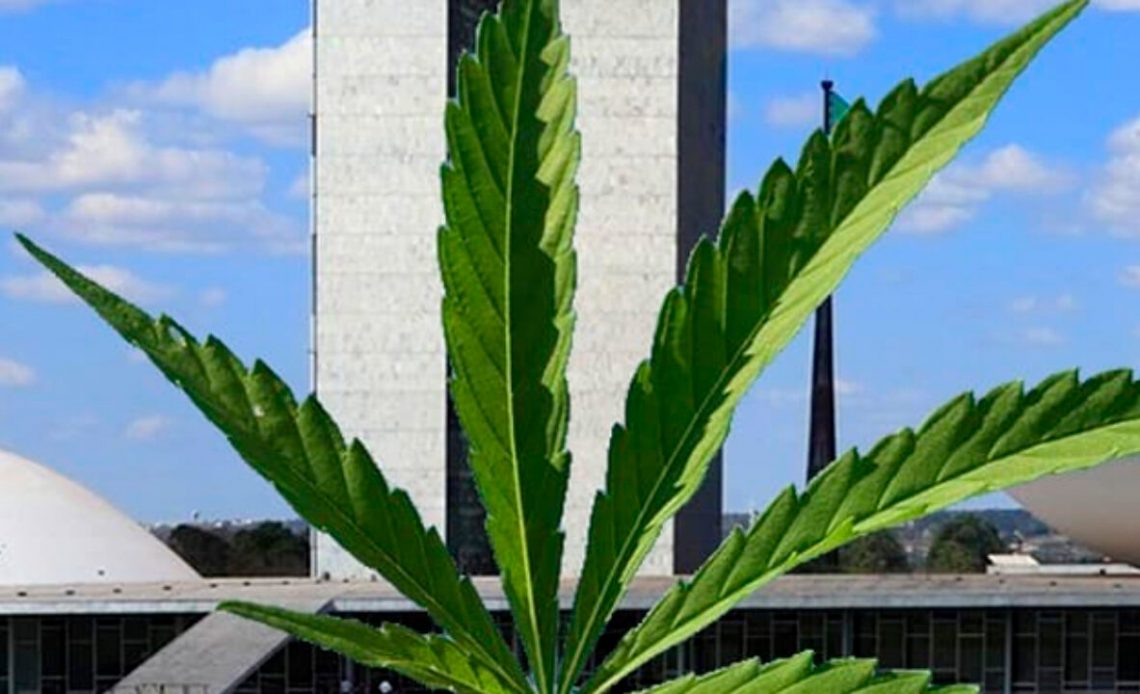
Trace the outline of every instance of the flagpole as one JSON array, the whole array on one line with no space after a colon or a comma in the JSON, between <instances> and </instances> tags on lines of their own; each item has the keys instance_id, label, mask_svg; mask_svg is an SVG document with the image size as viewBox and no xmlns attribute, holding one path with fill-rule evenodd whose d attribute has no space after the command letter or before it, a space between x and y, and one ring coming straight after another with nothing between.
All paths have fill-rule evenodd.
<instances>
[{"instance_id":1,"label":"flagpole","mask_svg":"<svg viewBox=\"0 0 1140 694\"><path fill-rule=\"evenodd\" d=\"M810 400L809 448L807 478L809 482L835 458L837 450L836 438L832 298L830 296L817 308L814 335ZM823 91L823 131L829 136L833 127L831 106L834 81L824 80L820 83Z\"/></svg>"}]
</instances>

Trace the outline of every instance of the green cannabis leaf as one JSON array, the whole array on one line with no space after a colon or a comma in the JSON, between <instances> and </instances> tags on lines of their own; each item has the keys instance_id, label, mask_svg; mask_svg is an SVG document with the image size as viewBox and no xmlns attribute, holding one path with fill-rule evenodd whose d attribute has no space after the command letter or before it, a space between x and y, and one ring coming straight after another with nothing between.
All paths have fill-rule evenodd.
<instances>
[{"instance_id":1,"label":"green cannabis leaf","mask_svg":"<svg viewBox=\"0 0 1140 694\"><path fill-rule=\"evenodd\" d=\"M644 691L638 694L722 694L729 692L736 694L811 694L821 692L832 694L921 694L927 692L937 692L941 694L976 694L977 688L968 686L930 687L930 673L920 672L904 672L876 674L876 662L871 660L849 659L833 661L820 666L813 665L813 652L807 651L787 659L762 665L758 660L748 660L700 677L690 675Z\"/></svg>"},{"instance_id":2,"label":"green cannabis leaf","mask_svg":"<svg viewBox=\"0 0 1140 694\"><path fill-rule=\"evenodd\" d=\"M1083 3L1069 3L1054 10L970 61L932 81L920 91L909 79L892 90L874 114L859 100L838 127L832 142L819 131L809 139L795 172L780 160L770 169L756 198L745 192L737 200L724 223L717 244L702 240L690 259L685 285L665 298L650 359L640 366L630 386L624 426L615 427L610 445L606 489L597 495L590 522L588 550L573 612L560 691L568 693L629 582L667 522L697 491L712 457L725 441L734 411L750 385L799 330L821 302L833 292L860 254L886 230L895 216L984 124L988 114L1038 50L1082 9Z\"/></svg>"},{"instance_id":3,"label":"green cannabis leaf","mask_svg":"<svg viewBox=\"0 0 1140 694\"><path fill-rule=\"evenodd\" d=\"M357 441L346 444L336 424L312 395L298 406L290 389L268 366L258 360L249 370L222 342L211 336L202 344L168 316L155 320L140 309L83 276L23 236L16 235L23 247L102 317L131 344L145 353L170 381L180 388L225 436L242 458L274 487L293 508L314 527L328 533L365 565L374 569L407 597L421 606L453 639L503 676L518 691L526 691L522 672L468 578L461 577L436 529L426 529L405 491L391 488L363 444Z\"/></svg>"},{"instance_id":4,"label":"green cannabis leaf","mask_svg":"<svg viewBox=\"0 0 1140 694\"><path fill-rule=\"evenodd\" d=\"M341 653L366 666L391 669L431 687L467 694L493 693L514 691L513 685L500 679L498 674L486 668L464 648L446 636L422 635L399 625L385 624L376 628L355 620L299 613L280 608L239 602L224 602L218 608L275 627L326 649Z\"/></svg>"},{"instance_id":5,"label":"green cannabis leaf","mask_svg":"<svg viewBox=\"0 0 1140 694\"><path fill-rule=\"evenodd\" d=\"M879 442L866 457L852 451L824 470L801 497L791 488L778 497L745 534L737 528L688 583L677 584L650 612L640 626L627 634L585 687L586 692L605 692L644 662L709 625L766 582L853 539L928 514L979 494L1005 489L1045 475L1077 470L1140 451L1140 385L1128 371L1113 371L1079 382L1075 371L1054 375L1026 394L1019 382L999 387L977 401L971 393L958 397L933 414L917 433L906 429Z\"/></svg>"},{"instance_id":6,"label":"green cannabis leaf","mask_svg":"<svg viewBox=\"0 0 1140 694\"><path fill-rule=\"evenodd\" d=\"M469 461L487 512L486 526L507 595L540 692L550 691L554 675L558 618L557 596L563 541L560 525L571 459L565 447L569 410L566 370L573 319L571 305L577 269L572 243L579 193L574 181L581 141L573 126L577 87L568 75L569 41L560 31L556 1L528 0L504 4L501 16L486 16L479 26L477 55L464 55L458 66L458 99L448 105L446 120L450 158L443 170L443 194L447 223L439 235L439 256L446 294L443 307L445 333L454 376L450 385L456 410L469 440Z\"/></svg>"},{"instance_id":7,"label":"green cannabis leaf","mask_svg":"<svg viewBox=\"0 0 1140 694\"><path fill-rule=\"evenodd\" d=\"M169 317L154 319L18 234L20 243L178 386L254 468L304 517L428 612L443 633L422 636L396 624L376 628L354 621L240 603L225 603L220 608L264 623L368 665L393 669L430 687L472 694L598 694L612 690L637 668L711 624L766 582L844 543L986 492L1140 452L1140 385L1128 371L1111 371L1081 382L1075 372L1060 373L1026 392L1020 384L1005 385L980 398L965 394L937 411L922 427L890 435L865 455L853 450L832 464L801 494L790 488L745 532L735 531L690 581L675 585L593 673L584 671L601 633L664 526L696 492L745 392L895 217L983 126L1000 99L1041 48L1084 9L1088 0L1065 2L974 58L923 86L905 80L873 111L859 100L830 138L818 132L809 139L795 169L777 160L757 191L737 198L715 241L702 240L689 261L684 284L665 297L650 355L631 378L623 421L611 434L606 482L593 507L586 560L561 650L557 595L563 542L561 526L570 462L566 439L570 408L566 369L572 331L576 260L572 242L579 196L575 178L582 144L574 126L577 93L557 0L504 0L499 11L482 17L475 53L459 60L456 98L446 108L448 159L442 170L445 221L437 242L445 292L442 307L456 409L470 443L470 464L488 515L487 527L529 673L504 640L468 578L460 575L436 530L426 528L405 492L391 487L361 442L348 441L313 396L298 404L288 387L261 361L249 368L213 336L201 343ZM691 675L646 691L652 694L967 692L971 687L931 688L928 673L878 673L872 660L840 660L815 667L811 652L768 664L746 661L700 677Z\"/></svg>"}]
</instances>

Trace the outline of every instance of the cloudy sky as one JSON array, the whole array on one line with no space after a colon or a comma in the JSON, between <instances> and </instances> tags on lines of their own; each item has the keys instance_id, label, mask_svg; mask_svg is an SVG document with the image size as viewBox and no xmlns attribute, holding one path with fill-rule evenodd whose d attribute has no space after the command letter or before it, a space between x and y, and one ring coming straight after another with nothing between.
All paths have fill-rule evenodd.
<instances>
[{"instance_id":1,"label":"cloudy sky","mask_svg":"<svg viewBox=\"0 0 1140 694\"><path fill-rule=\"evenodd\" d=\"M169 312L198 333L216 332L244 357L263 356L298 390L307 390L308 300L307 212L308 1L300 0L198 0L192 4L146 0L0 0L0 229L24 231L147 308ZM1080 365L1086 371L1140 364L1140 95L1134 69L1140 62L1140 0L1103 0L1050 49L1003 103L989 128L858 266L836 299L842 445L867 445L894 428L918 423L931 408L961 391ZM0 446L41 461L88 485L140 519L283 516L287 510L176 392L6 240L0 249ZM831 76L844 96L877 99L907 73L924 80L973 53L1050 3L1039 0L731 0L729 193L755 184L774 157L793 157L817 120L819 78ZM803 335L745 400L727 448L727 507L740 510L762 505L780 487L803 477L808 344Z\"/></svg>"}]
</instances>

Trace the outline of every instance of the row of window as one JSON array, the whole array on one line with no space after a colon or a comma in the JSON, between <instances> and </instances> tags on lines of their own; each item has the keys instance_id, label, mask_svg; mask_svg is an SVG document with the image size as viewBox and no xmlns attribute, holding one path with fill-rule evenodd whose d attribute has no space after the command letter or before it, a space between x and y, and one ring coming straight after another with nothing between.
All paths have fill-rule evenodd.
<instances>
[{"instance_id":1,"label":"row of window","mask_svg":"<svg viewBox=\"0 0 1140 694\"><path fill-rule=\"evenodd\" d=\"M811 649L820 661L850 655L877 658L884 668L931 669L938 683L972 682L983 684L985 692L1016 692L1050 694L1105 691L1140 693L1140 610L945 610L765 611L737 610L689 642L666 653L637 672L626 682L626 690L643 688L692 671L703 672L750 657L768 661ZM200 618L196 615L150 615L122 617L0 617L0 694L88 694L110 690L123 677ZM355 665L331 653L294 641L273 656L237 690L242 694L293 694L359 692L415 693L428 691L393 673ZM599 643L599 653L607 653L640 618L638 613L619 613ZM372 615L355 616L367 622L395 621L426 632L432 627L424 614ZM177 694L208 694L185 682ZM506 634L510 624L500 615L500 626Z\"/></svg>"}]
</instances>

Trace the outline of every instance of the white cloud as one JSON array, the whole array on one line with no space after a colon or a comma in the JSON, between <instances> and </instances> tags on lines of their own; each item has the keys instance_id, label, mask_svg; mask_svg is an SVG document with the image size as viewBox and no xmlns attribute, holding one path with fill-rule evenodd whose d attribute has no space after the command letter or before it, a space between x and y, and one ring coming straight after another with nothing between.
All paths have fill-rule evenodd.
<instances>
[{"instance_id":1,"label":"white cloud","mask_svg":"<svg viewBox=\"0 0 1140 694\"><path fill-rule=\"evenodd\" d=\"M30 385L35 382L36 378L35 372L31 367L16 361L2 357L0 357L0 387L25 387Z\"/></svg>"},{"instance_id":2,"label":"white cloud","mask_svg":"<svg viewBox=\"0 0 1140 694\"><path fill-rule=\"evenodd\" d=\"M849 56L855 54L875 38L874 9L868 4L857 4L848 0L731 0L729 19L730 42L733 48L751 48L762 47L788 51L827 55Z\"/></svg>"},{"instance_id":3,"label":"white cloud","mask_svg":"<svg viewBox=\"0 0 1140 694\"><path fill-rule=\"evenodd\" d=\"M1140 288L1140 265L1133 265L1125 268L1121 273L1119 277L1119 282L1124 286L1134 288Z\"/></svg>"},{"instance_id":4,"label":"white cloud","mask_svg":"<svg viewBox=\"0 0 1140 694\"><path fill-rule=\"evenodd\" d=\"M92 429L101 423L99 418L89 413L82 414L68 417L56 423L53 428L49 430L48 435L52 440L61 441L74 440L83 437L89 437Z\"/></svg>"},{"instance_id":5,"label":"white cloud","mask_svg":"<svg viewBox=\"0 0 1140 694\"><path fill-rule=\"evenodd\" d=\"M907 18L925 20L941 20L963 18L982 24L1009 25L1018 24L1033 18L1057 4L1055 0L896 0L895 7L899 15ZM1118 11L1140 10L1140 0L1093 0L1093 4L1105 10Z\"/></svg>"},{"instance_id":6,"label":"white cloud","mask_svg":"<svg viewBox=\"0 0 1140 694\"><path fill-rule=\"evenodd\" d=\"M814 93L807 93L797 96L782 96L773 98L766 103L764 113L765 121L770 125L781 127L796 127L809 126L819 122L822 114L821 97Z\"/></svg>"},{"instance_id":7,"label":"white cloud","mask_svg":"<svg viewBox=\"0 0 1140 694\"><path fill-rule=\"evenodd\" d=\"M916 234L936 234L961 225L970 220L975 216L974 210L959 206L936 202L933 197L925 199L922 197L903 213L898 223L901 230Z\"/></svg>"},{"instance_id":8,"label":"white cloud","mask_svg":"<svg viewBox=\"0 0 1140 694\"><path fill-rule=\"evenodd\" d=\"M0 13L25 11L59 0L0 0Z\"/></svg>"},{"instance_id":9,"label":"white cloud","mask_svg":"<svg viewBox=\"0 0 1140 694\"><path fill-rule=\"evenodd\" d=\"M41 221L48 215L37 200L24 198L8 198L0 197L0 226L23 228Z\"/></svg>"},{"instance_id":10,"label":"white cloud","mask_svg":"<svg viewBox=\"0 0 1140 694\"><path fill-rule=\"evenodd\" d=\"M1072 181L1069 174L1045 163L1036 155L1015 144L1011 144L992 152L980 167L972 170L967 167L961 173L963 181L976 180L980 186L994 190L1003 190L1027 193L1050 193L1064 188Z\"/></svg>"},{"instance_id":11,"label":"white cloud","mask_svg":"<svg viewBox=\"0 0 1140 694\"><path fill-rule=\"evenodd\" d=\"M1065 293L1058 296L1054 302L1054 308L1059 311L1067 312L1076 310L1081 307L1075 298L1072 294Z\"/></svg>"},{"instance_id":12,"label":"white cloud","mask_svg":"<svg viewBox=\"0 0 1140 694\"><path fill-rule=\"evenodd\" d=\"M50 192L102 188L141 186L194 198L227 198L253 195L262 192L267 169L259 159L241 157L225 150L194 149L155 145L145 135L143 114L136 110L118 109L106 114L75 113L71 115L63 141L44 158L0 159L0 190L23 192Z\"/></svg>"},{"instance_id":13,"label":"white cloud","mask_svg":"<svg viewBox=\"0 0 1140 694\"><path fill-rule=\"evenodd\" d=\"M1063 293L1055 297L1043 297L1028 295L1015 298L1009 305L1009 311L1016 313L1024 314L1035 313L1068 313L1079 309L1079 304L1073 295L1069 293Z\"/></svg>"},{"instance_id":14,"label":"white cloud","mask_svg":"<svg viewBox=\"0 0 1140 694\"><path fill-rule=\"evenodd\" d=\"M859 395L863 393L864 389L861 383L845 379L837 378L834 384L835 393L839 396L845 398Z\"/></svg>"},{"instance_id":15,"label":"white cloud","mask_svg":"<svg viewBox=\"0 0 1140 694\"><path fill-rule=\"evenodd\" d=\"M293 198L305 200L310 199L310 191L311 183L310 172L306 170L297 176L290 185L288 192L289 196Z\"/></svg>"},{"instance_id":16,"label":"white cloud","mask_svg":"<svg viewBox=\"0 0 1140 694\"><path fill-rule=\"evenodd\" d=\"M905 17L916 19L948 19L964 17L976 22L990 24L1013 24L1025 21L1044 11L1055 4L1054 0L897 0L896 7L899 14Z\"/></svg>"},{"instance_id":17,"label":"white cloud","mask_svg":"<svg viewBox=\"0 0 1140 694\"><path fill-rule=\"evenodd\" d=\"M138 418L130 422L126 427L124 431L125 438L135 441L145 441L152 440L169 428L170 422L167 418L160 415L151 415Z\"/></svg>"},{"instance_id":18,"label":"white cloud","mask_svg":"<svg viewBox=\"0 0 1140 694\"><path fill-rule=\"evenodd\" d=\"M306 250L304 220L272 212L263 201L268 168L260 158L237 154L175 126L182 121L168 113L121 107L97 111L65 109L30 92L14 109L0 112L0 224L38 233L46 231L89 244L119 245L163 252L218 252L246 246L277 252L297 253Z\"/></svg>"},{"instance_id":19,"label":"white cloud","mask_svg":"<svg viewBox=\"0 0 1140 694\"><path fill-rule=\"evenodd\" d=\"M226 302L228 295L225 289L218 287L210 287L200 292L198 298L201 305L206 308L213 308L221 305Z\"/></svg>"},{"instance_id":20,"label":"white cloud","mask_svg":"<svg viewBox=\"0 0 1140 694\"><path fill-rule=\"evenodd\" d=\"M106 288L134 302L145 304L166 299L175 293L172 288L144 280L128 270L110 265L78 265L78 270ZM51 303L69 303L78 301L71 291L54 276L45 270L34 274L0 277L0 292L12 299Z\"/></svg>"},{"instance_id":21,"label":"white cloud","mask_svg":"<svg viewBox=\"0 0 1140 694\"><path fill-rule=\"evenodd\" d=\"M1094 218L1107 225L1116 233L1127 236L1140 236L1140 116L1120 127L1110 135L1108 142L1110 156L1097 181L1087 195L1087 200Z\"/></svg>"},{"instance_id":22,"label":"white cloud","mask_svg":"<svg viewBox=\"0 0 1140 694\"><path fill-rule=\"evenodd\" d=\"M271 143L296 145L304 143L307 134L306 121L309 112L312 84L312 53L311 30L305 29L280 45L268 48L246 48L218 59L206 70L198 72L178 72L156 85L137 84L130 89L136 96L166 105L195 108L212 117L246 127L254 134Z\"/></svg>"},{"instance_id":23,"label":"white cloud","mask_svg":"<svg viewBox=\"0 0 1140 694\"><path fill-rule=\"evenodd\" d=\"M1025 313L1033 311L1038 306L1038 301L1036 297L1021 297L1011 302L1010 309L1016 313Z\"/></svg>"},{"instance_id":24,"label":"white cloud","mask_svg":"<svg viewBox=\"0 0 1140 694\"><path fill-rule=\"evenodd\" d=\"M786 388L756 388L750 396L757 398L769 405L775 407L801 406L807 402L808 390L806 385L801 389Z\"/></svg>"},{"instance_id":25,"label":"white cloud","mask_svg":"<svg viewBox=\"0 0 1140 694\"><path fill-rule=\"evenodd\" d=\"M0 111L4 111L11 108L15 105L22 95L25 87L25 81L20 71L16 68L12 66L4 66L0 65Z\"/></svg>"},{"instance_id":26,"label":"white cloud","mask_svg":"<svg viewBox=\"0 0 1140 694\"><path fill-rule=\"evenodd\" d=\"M232 239L226 238L228 232L240 228L257 237L262 246L276 252L289 253L303 252L305 248L304 238L297 222L271 211L258 199L220 200L192 200L106 193L93 193L77 196L59 215L60 225L71 235L92 243L112 245L131 245L153 250L173 252L216 252L225 250Z\"/></svg>"},{"instance_id":27,"label":"white cloud","mask_svg":"<svg viewBox=\"0 0 1140 694\"><path fill-rule=\"evenodd\" d=\"M979 164L956 164L937 175L927 188L900 218L899 228L905 231L922 234L934 234L959 226L973 218L982 205L1000 193L1034 196L1046 195L1064 190L1072 184L1073 177L1061 167L1045 162L1038 156L1014 143L990 152Z\"/></svg>"},{"instance_id":28,"label":"white cloud","mask_svg":"<svg viewBox=\"0 0 1140 694\"><path fill-rule=\"evenodd\" d=\"M1064 336L1054 329L1047 327L1030 327L1021 332L1021 338L1025 343L1036 346L1054 346L1062 344L1065 342Z\"/></svg>"}]
</instances>

